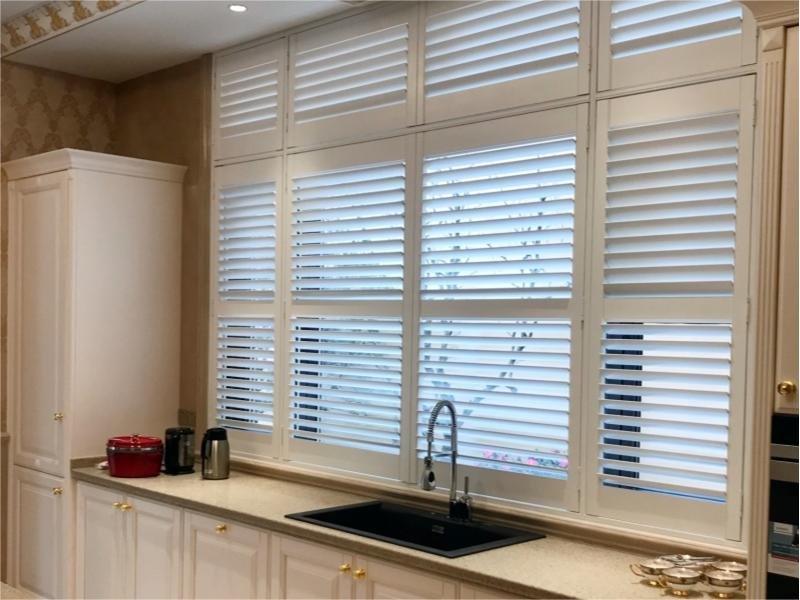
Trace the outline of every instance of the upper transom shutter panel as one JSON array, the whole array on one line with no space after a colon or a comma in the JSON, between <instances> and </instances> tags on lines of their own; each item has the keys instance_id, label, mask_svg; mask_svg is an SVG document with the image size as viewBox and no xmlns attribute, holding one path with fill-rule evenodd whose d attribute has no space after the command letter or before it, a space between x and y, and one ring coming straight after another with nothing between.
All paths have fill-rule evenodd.
<instances>
[{"instance_id":1,"label":"upper transom shutter panel","mask_svg":"<svg viewBox=\"0 0 800 600\"><path fill-rule=\"evenodd\" d=\"M400 318L352 317L326 317L319 318L292 318L289 425L292 438L383 453L399 454L401 409L401 371L402 329Z\"/></svg>"},{"instance_id":2,"label":"upper transom shutter panel","mask_svg":"<svg viewBox=\"0 0 800 600\"><path fill-rule=\"evenodd\" d=\"M737 187L739 118L737 113L731 112L665 122L619 128L609 131L608 148L604 282L606 296L695 296L730 295L733 290Z\"/></svg>"},{"instance_id":3,"label":"upper transom shutter panel","mask_svg":"<svg viewBox=\"0 0 800 600\"><path fill-rule=\"evenodd\" d=\"M484 299L565 298L571 295L574 224L575 164L576 138L570 136L537 140L525 143L464 151L426 158L424 162L422 209L422 249L421 282L422 298L428 300L463 299Z\"/></svg>"},{"instance_id":4,"label":"upper transom shutter panel","mask_svg":"<svg viewBox=\"0 0 800 600\"><path fill-rule=\"evenodd\" d=\"M276 149L281 146L282 134L281 101L285 47L285 41L277 41L219 57L216 62L216 87L215 91L217 127L216 134L216 158L225 158L249 155Z\"/></svg>"},{"instance_id":5,"label":"upper transom shutter panel","mask_svg":"<svg viewBox=\"0 0 800 600\"><path fill-rule=\"evenodd\" d=\"M566 480L568 464L570 323L562 320L447 319L443 320L423 320L420 327L418 430L417 447L421 454L425 452L427 423L433 406L440 400L451 400L457 409L459 462L476 467ZM434 451L450 452L449 411L442 411L435 433Z\"/></svg>"},{"instance_id":6,"label":"upper transom shutter panel","mask_svg":"<svg viewBox=\"0 0 800 600\"><path fill-rule=\"evenodd\" d=\"M408 24L399 24L388 28L329 44L297 52L294 65L293 110L295 123L302 123L406 102L408 69Z\"/></svg>"},{"instance_id":7,"label":"upper transom shutter panel","mask_svg":"<svg viewBox=\"0 0 800 600\"><path fill-rule=\"evenodd\" d=\"M624 489L667 494L711 501L726 501L731 359L731 328L729 324L648 323L605 323L603 329L600 396L599 467L598 477L604 485Z\"/></svg>"},{"instance_id":8,"label":"upper transom shutter panel","mask_svg":"<svg viewBox=\"0 0 800 600\"><path fill-rule=\"evenodd\" d=\"M274 332L272 319L219 317L217 324L216 408L216 420L218 425L226 428L264 433L271 433L273 426L274 355Z\"/></svg>"},{"instance_id":9,"label":"upper transom shutter panel","mask_svg":"<svg viewBox=\"0 0 800 600\"><path fill-rule=\"evenodd\" d=\"M650 0L613 1L611 20L611 53L614 58L618 58L686 45L728 36L739 35L742 30L742 8L739 3L728 0L711 0L689 1L671 0L654 2Z\"/></svg>"},{"instance_id":10,"label":"upper transom shutter panel","mask_svg":"<svg viewBox=\"0 0 800 600\"><path fill-rule=\"evenodd\" d=\"M401 300L403 290L403 259L405 192L405 164L401 161L362 165L336 171L293 177L292 228L292 281L293 297L298 300Z\"/></svg>"},{"instance_id":11,"label":"upper transom shutter panel","mask_svg":"<svg viewBox=\"0 0 800 600\"><path fill-rule=\"evenodd\" d=\"M275 289L275 249L276 185L273 180L260 183L222 187L218 193L218 287L220 299L228 301L245 300L272 300Z\"/></svg>"},{"instance_id":12,"label":"upper transom shutter panel","mask_svg":"<svg viewBox=\"0 0 800 600\"><path fill-rule=\"evenodd\" d=\"M425 93L428 97L456 92L570 68L578 67L579 0L510 2L491 1L477 3L429 17L426 24L425 51Z\"/></svg>"}]
</instances>

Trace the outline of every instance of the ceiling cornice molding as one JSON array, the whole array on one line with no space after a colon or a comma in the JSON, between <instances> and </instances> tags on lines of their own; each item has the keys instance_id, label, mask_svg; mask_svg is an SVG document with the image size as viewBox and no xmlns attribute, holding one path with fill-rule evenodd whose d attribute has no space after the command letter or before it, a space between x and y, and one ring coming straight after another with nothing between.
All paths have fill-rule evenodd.
<instances>
[{"instance_id":1,"label":"ceiling cornice molding","mask_svg":"<svg viewBox=\"0 0 800 600\"><path fill-rule=\"evenodd\" d=\"M798 19L798 4L797 0L741 0L741 4L745 6L752 14L761 29L774 26L797 23Z\"/></svg>"},{"instance_id":2,"label":"ceiling cornice molding","mask_svg":"<svg viewBox=\"0 0 800 600\"><path fill-rule=\"evenodd\" d=\"M131 7L144 0L74 0L70 1L53 1L34 8L15 17L3 25L0 31L0 55L4 58L26 48L117 12Z\"/></svg>"}]
</instances>

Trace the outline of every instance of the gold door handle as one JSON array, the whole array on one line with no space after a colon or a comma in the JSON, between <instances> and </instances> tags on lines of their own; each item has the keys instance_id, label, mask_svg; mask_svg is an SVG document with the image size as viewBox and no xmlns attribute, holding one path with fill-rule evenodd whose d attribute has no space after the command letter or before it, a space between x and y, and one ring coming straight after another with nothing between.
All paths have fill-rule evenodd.
<instances>
[{"instance_id":1,"label":"gold door handle","mask_svg":"<svg viewBox=\"0 0 800 600\"><path fill-rule=\"evenodd\" d=\"M61 487L55 487L53 488L52 489L52 494L56 496L58 496L62 495L63 491L63 488Z\"/></svg>"},{"instance_id":2,"label":"gold door handle","mask_svg":"<svg viewBox=\"0 0 800 600\"><path fill-rule=\"evenodd\" d=\"M781 382L777 384L777 393L782 396L790 395L797 391L797 386L794 382L786 380Z\"/></svg>"},{"instance_id":3,"label":"gold door handle","mask_svg":"<svg viewBox=\"0 0 800 600\"><path fill-rule=\"evenodd\" d=\"M343 563L345 564L341 564L338 568L338 571L343 574L351 571L351 565L347 563Z\"/></svg>"},{"instance_id":4,"label":"gold door handle","mask_svg":"<svg viewBox=\"0 0 800 600\"><path fill-rule=\"evenodd\" d=\"M63 421L64 417L64 414L61 412L55 412L53 415L53 419L58 422L59 422Z\"/></svg>"},{"instance_id":5,"label":"gold door handle","mask_svg":"<svg viewBox=\"0 0 800 600\"><path fill-rule=\"evenodd\" d=\"M361 580L365 578L366 576L366 571L363 569L356 569L353 573L353 578L357 580Z\"/></svg>"},{"instance_id":6,"label":"gold door handle","mask_svg":"<svg viewBox=\"0 0 800 600\"><path fill-rule=\"evenodd\" d=\"M124 512L126 512L132 510L132 505L126 503L122 503L119 508Z\"/></svg>"},{"instance_id":7,"label":"gold door handle","mask_svg":"<svg viewBox=\"0 0 800 600\"><path fill-rule=\"evenodd\" d=\"M113 502L112 505L114 508L119 509L121 508L122 504L121 502Z\"/></svg>"},{"instance_id":8,"label":"gold door handle","mask_svg":"<svg viewBox=\"0 0 800 600\"><path fill-rule=\"evenodd\" d=\"M227 530L227 525L225 524L217 524L215 527L215 531L220 534L226 532Z\"/></svg>"}]
</instances>

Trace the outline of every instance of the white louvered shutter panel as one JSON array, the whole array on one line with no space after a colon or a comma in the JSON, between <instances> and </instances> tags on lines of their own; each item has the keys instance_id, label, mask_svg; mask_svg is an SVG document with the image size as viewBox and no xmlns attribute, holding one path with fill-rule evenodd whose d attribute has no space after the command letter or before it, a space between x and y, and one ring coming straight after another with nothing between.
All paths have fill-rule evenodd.
<instances>
[{"instance_id":1,"label":"white louvered shutter panel","mask_svg":"<svg viewBox=\"0 0 800 600\"><path fill-rule=\"evenodd\" d=\"M421 284L422 298L427 300L529 298L566 298L571 294L574 226L575 184L575 136L562 136L509 145L461 151L425 158L423 175Z\"/></svg>"},{"instance_id":2,"label":"white louvered shutter panel","mask_svg":"<svg viewBox=\"0 0 800 600\"><path fill-rule=\"evenodd\" d=\"M232 158L266 152L280 148L282 144L283 114L282 100L286 49L285 41L280 40L216 58L215 74L216 158Z\"/></svg>"},{"instance_id":3,"label":"white louvered shutter panel","mask_svg":"<svg viewBox=\"0 0 800 600\"><path fill-rule=\"evenodd\" d=\"M265 181L252 184L224 186L218 192L218 290L221 300L271 300L275 295L276 181Z\"/></svg>"},{"instance_id":4,"label":"white louvered shutter panel","mask_svg":"<svg viewBox=\"0 0 800 600\"><path fill-rule=\"evenodd\" d=\"M604 486L717 502L725 502L727 487L731 361L731 326L726 324L632 323L606 323L603 328L601 365L599 446L600 454L598 477Z\"/></svg>"},{"instance_id":5,"label":"white louvered shutter panel","mask_svg":"<svg viewBox=\"0 0 800 600\"><path fill-rule=\"evenodd\" d=\"M738 160L739 119L737 112L730 112L612 129L608 135L604 284L606 294L614 296L692 296L731 295L733 288Z\"/></svg>"},{"instance_id":6,"label":"white louvered shutter panel","mask_svg":"<svg viewBox=\"0 0 800 600\"><path fill-rule=\"evenodd\" d=\"M357 457L367 452L399 456L400 447L402 330L400 318L326 316L322 317L296 317L291 320L290 376L289 385L289 432L294 444L300 443L299 452L302 456L302 444L316 444L313 461L319 465L330 459L340 468L351 466L363 472L383 474L370 468L370 461L366 458L359 466ZM345 454L336 454L332 446L349 450L356 459L354 465L349 465Z\"/></svg>"},{"instance_id":7,"label":"white louvered shutter panel","mask_svg":"<svg viewBox=\"0 0 800 600\"><path fill-rule=\"evenodd\" d=\"M292 177L292 293L295 300L401 300L403 291L403 263L405 184L405 166L402 160L384 163L360 165L334 171Z\"/></svg>"},{"instance_id":8,"label":"white louvered shutter panel","mask_svg":"<svg viewBox=\"0 0 800 600\"><path fill-rule=\"evenodd\" d=\"M581 4L578 0L536 1L487 1L461 5L454 3L429 3L425 29L425 91L426 121L510 107L560 97L572 96L578 94Z\"/></svg>"},{"instance_id":9,"label":"white louvered shutter panel","mask_svg":"<svg viewBox=\"0 0 800 600\"><path fill-rule=\"evenodd\" d=\"M358 16L297 35L292 49L291 121L290 144L299 145L371 132L407 126L409 103L409 65L410 7L400 7L368 17Z\"/></svg>"},{"instance_id":10,"label":"white louvered shutter panel","mask_svg":"<svg viewBox=\"0 0 800 600\"><path fill-rule=\"evenodd\" d=\"M417 447L422 457L426 448L426 427L431 410L438 400L452 401L457 409L459 463L477 468L566 480L569 457L568 438L569 418L570 326L568 321L555 320L467 319L425 319L420 326L418 429ZM443 410L435 434L434 452L450 452L449 412Z\"/></svg>"},{"instance_id":11,"label":"white louvered shutter panel","mask_svg":"<svg viewBox=\"0 0 800 600\"><path fill-rule=\"evenodd\" d=\"M600 89L621 87L735 67L755 61L754 45L755 35L751 19L740 3L732 0L616 0L605 4L601 28L601 47L608 51L608 62L601 58ZM649 64L650 69L641 69Z\"/></svg>"},{"instance_id":12,"label":"white louvered shutter panel","mask_svg":"<svg viewBox=\"0 0 800 600\"><path fill-rule=\"evenodd\" d=\"M216 354L216 419L218 426L240 431L271 433L273 429L274 357L274 332L272 319L258 318L219 317L217 321Z\"/></svg>"}]
</instances>

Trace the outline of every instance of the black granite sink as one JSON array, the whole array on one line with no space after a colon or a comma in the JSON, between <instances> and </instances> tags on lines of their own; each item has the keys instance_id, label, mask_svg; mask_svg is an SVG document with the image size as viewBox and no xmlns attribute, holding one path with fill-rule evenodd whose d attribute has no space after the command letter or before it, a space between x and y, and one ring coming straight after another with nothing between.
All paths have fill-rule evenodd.
<instances>
[{"instance_id":1,"label":"black granite sink","mask_svg":"<svg viewBox=\"0 0 800 600\"><path fill-rule=\"evenodd\" d=\"M514 544L543 538L544 534L478 521L463 521L451 519L446 515L380 501L369 502L285 515L289 518L319 525L399 545L450 558L458 557Z\"/></svg>"}]
</instances>

